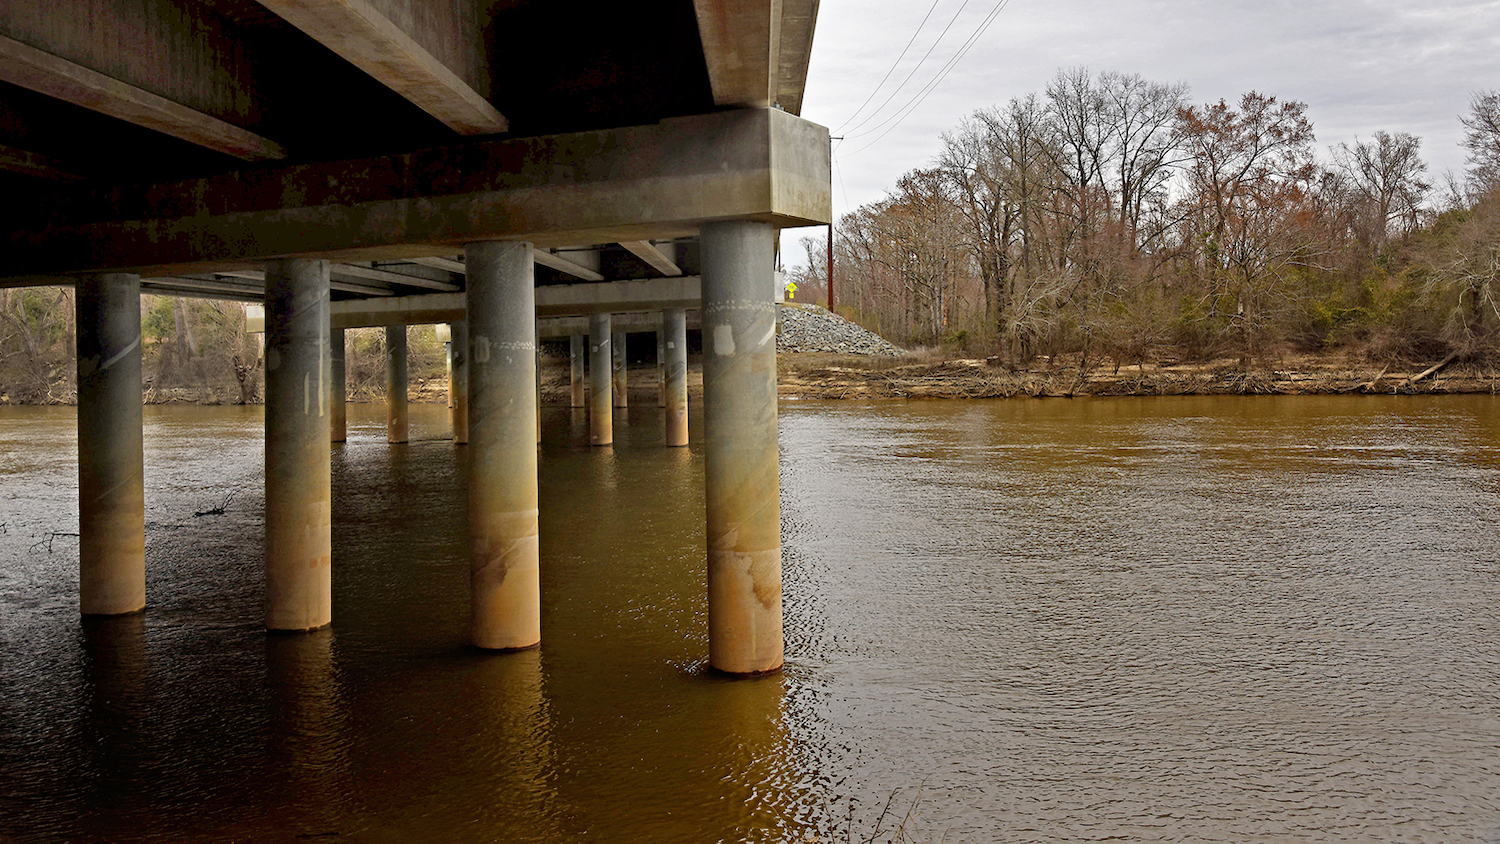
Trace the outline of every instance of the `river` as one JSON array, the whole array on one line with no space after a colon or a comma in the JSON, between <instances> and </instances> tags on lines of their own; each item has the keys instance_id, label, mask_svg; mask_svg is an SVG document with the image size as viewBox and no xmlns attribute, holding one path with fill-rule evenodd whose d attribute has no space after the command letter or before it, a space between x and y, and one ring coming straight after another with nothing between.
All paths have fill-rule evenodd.
<instances>
[{"instance_id":1,"label":"river","mask_svg":"<svg viewBox=\"0 0 1500 844\"><path fill-rule=\"evenodd\" d=\"M334 627L314 634L267 636L261 628L262 441L260 408L146 408L148 612L83 624L76 609L76 458L72 409L0 408L0 840L35 841L1015 841L1500 841L1500 398L1338 396L843 403L784 401L781 416L787 668L775 677L733 680L706 671L701 449L663 449L659 409L635 406L618 422L614 449L590 449L583 412L547 406L541 460L543 647L518 654L483 654L465 646L464 468L447 436L445 407L413 405L411 445L387 446L378 406L351 405L349 443L334 446Z\"/></svg>"}]
</instances>

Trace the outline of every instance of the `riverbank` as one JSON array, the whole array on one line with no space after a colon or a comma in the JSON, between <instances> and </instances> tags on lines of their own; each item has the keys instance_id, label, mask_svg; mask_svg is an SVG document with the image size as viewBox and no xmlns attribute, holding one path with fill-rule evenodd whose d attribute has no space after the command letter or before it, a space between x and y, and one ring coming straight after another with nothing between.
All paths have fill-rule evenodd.
<instances>
[{"instance_id":1,"label":"riverbank","mask_svg":"<svg viewBox=\"0 0 1500 844\"><path fill-rule=\"evenodd\" d=\"M1500 387L1500 371L1446 361L1440 366L1378 366L1328 358L1308 357L1288 358L1271 367L1243 370L1232 360L1187 363L1169 362L1118 367L1109 365L1080 370L1075 363L1038 361L1033 367L1014 371L985 360L967 359L870 358L812 354L782 354L778 366L779 394L785 397L832 399L859 398L974 398L1263 394L1272 395L1365 393L1402 394L1494 394Z\"/></svg>"},{"instance_id":2,"label":"riverbank","mask_svg":"<svg viewBox=\"0 0 1500 844\"><path fill-rule=\"evenodd\" d=\"M926 354L887 357L825 353L785 352L778 354L778 394L784 398L847 399L909 398L940 399L1101 396L1367 394L1494 394L1500 391L1500 369L1461 363L1375 366L1341 359L1306 356L1285 359L1269 367L1241 370L1236 361L1173 362L1115 367L1111 364L1096 366L1081 374L1075 362L1037 362L1029 368L1013 370L982 359L945 359ZM169 389L148 388L144 393L145 404L237 404L227 390ZM545 360L542 373L543 404L564 403L570 401L570 378L566 360ZM656 404L659 390L656 367L646 362L629 368L629 403ZM448 380L442 376L412 380L408 401L422 403L447 402ZM691 361L688 374L690 400L702 400L702 373L700 361ZM350 391L349 402L383 402L379 390ZM74 399L69 391L51 404L72 404Z\"/></svg>"}]
</instances>

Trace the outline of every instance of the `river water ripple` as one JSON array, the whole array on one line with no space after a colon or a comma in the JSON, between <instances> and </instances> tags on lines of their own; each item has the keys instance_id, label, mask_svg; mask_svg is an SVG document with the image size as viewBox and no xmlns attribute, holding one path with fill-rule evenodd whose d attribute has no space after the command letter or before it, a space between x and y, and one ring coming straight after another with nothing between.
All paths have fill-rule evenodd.
<instances>
[{"instance_id":1,"label":"river water ripple","mask_svg":"<svg viewBox=\"0 0 1500 844\"><path fill-rule=\"evenodd\" d=\"M549 406L541 463L544 646L497 656L468 649L463 465L447 437L445 408L413 406L411 445L387 446L378 407L352 405L350 442L334 447L334 628L311 635L269 637L261 630L262 418L258 408L147 408L148 612L130 618L80 623L74 537L77 495L72 409L0 408L0 840L889 841L1500 841L1500 400L1492 397L1199 397L985 402L784 403L780 420L788 667L777 677L731 681L706 672L701 450L662 448L660 410L640 406L618 414L615 448L591 450L582 414ZM193 516L228 499L224 515Z\"/></svg>"}]
</instances>

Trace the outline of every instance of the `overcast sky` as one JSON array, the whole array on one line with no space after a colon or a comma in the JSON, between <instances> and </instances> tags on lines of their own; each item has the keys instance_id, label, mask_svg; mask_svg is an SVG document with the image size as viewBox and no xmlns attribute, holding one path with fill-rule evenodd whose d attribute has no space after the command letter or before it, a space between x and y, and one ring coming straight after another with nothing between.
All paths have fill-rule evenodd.
<instances>
[{"instance_id":1,"label":"overcast sky","mask_svg":"<svg viewBox=\"0 0 1500 844\"><path fill-rule=\"evenodd\" d=\"M1077 66L1139 74L1153 81L1188 83L1192 103L1232 100L1251 90L1307 103L1321 155L1333 144L1369 138L1376 130L1420 135L1432 182L1446 169L1463 170L1459 115L1467 112L1471 92L1500 88L1500 0L1300 0L1008 0L970 50L900 121L886 122L913 102L998 5L992 0L821 0L802 116L848 138L837 145L833 183L835 216L882 197L903 172L929 164L940 148L940 135L976 109L1032 93L1040 94L1059 68ZM797 239L807 231L788 232L784 242L787 264L806 263ZM884 86L875 89L930 10L932 14ZM881 108L882 103L916 66L910 80ZM855 116L872 91L876 96Z\"/></svg>"}]
</instances>

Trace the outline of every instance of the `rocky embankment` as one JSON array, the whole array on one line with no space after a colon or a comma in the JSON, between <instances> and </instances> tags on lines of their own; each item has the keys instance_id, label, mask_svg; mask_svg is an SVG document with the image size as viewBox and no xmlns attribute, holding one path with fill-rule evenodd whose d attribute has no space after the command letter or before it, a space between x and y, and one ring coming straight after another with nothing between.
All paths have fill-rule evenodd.
<instances>
[{"instance_id":1,"label":"rocky embankment","mask_svg":"<svg viewBox=\"0 0 1500 844\"><path fill-rule=\"evenodd\" d=\"M786 303L779 308L781 331L777 339L777 352L824 353L887 357L898 357L907 353L878 335L819 306Z\"/></svg>"}]
</instances>

